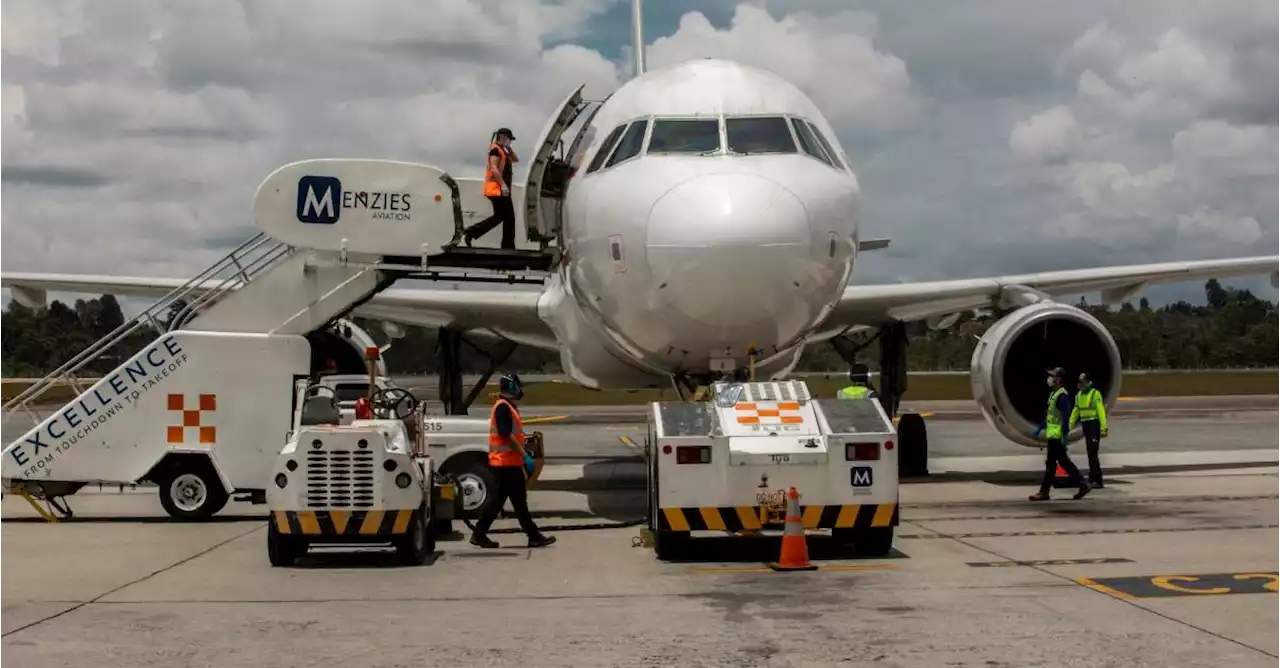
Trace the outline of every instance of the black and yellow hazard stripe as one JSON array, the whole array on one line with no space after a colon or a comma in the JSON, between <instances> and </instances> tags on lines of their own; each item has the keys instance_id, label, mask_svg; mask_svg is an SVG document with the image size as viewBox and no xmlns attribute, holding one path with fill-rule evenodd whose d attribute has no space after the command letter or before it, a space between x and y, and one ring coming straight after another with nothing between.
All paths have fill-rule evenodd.
<instances>
[{"instance_id":1,"label":"black and yellow hazard stripe","mask_svg":"<svg viewBox=\"0 0 1280 668\"><path fill-rule=\"evenodd\" d=\"M768 526L778 526L780 522L767 523L762 518L766 517L761 506L660 508L657 525L659 530L680 532L713 530L723 531L758 530ZM811 506L802 506L802 521L806 529L851 529L895 526L900 523L897 503L879 504Z\"/></svg>"},{"instance_id":2,"label":"black and yellow hazard stripe","mask_svg":"<svg viewBox=\"0 0 1280 668\"><path fill-rule=\"evenodd\" d=\"M400 510L344 511L272 511L272 519L277 529L281 534L316 536L373 536L405 534L416 519L417 508Z\"/></svg>"}]
</instances>

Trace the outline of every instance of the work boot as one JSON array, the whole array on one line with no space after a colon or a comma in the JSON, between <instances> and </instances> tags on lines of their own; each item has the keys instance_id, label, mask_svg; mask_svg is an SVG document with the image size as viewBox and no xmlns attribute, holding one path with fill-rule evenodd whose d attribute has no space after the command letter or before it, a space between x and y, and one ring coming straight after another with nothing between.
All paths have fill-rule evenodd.
<instances>
[{"instance_id":1,"label":"work boot","mask_svg":"<svg viewBox=\"0 0 1280 668\"><path fill-rule=\"evenodd\" d=\"M1046 501L1051 499L1048 493L1041 491L1034 494L1029 497L1029 501Z\"/></svg>"},{"instance_id":2,"label":"work boot","mask_svg":"<svg viewBox=\"0 0 1280 668\"><path fill-rule=\"evenodd\" d=\"M557 538L550 536L538 535L530 538L529 539L528 547L535 548L548 546L556 542Z\"/></svg>"},{"instance_id":3,"label":"work boot","mask_svg":"<svg viewBox=\"0 0 1280 668\"><path fill-rule=\"evenodd\" d=\"M1091 486L1087 483L1080 485L1077 493L1071 498L1078 500L1082 498L1091 492L1092 490Z\"/></svg>"},{"instance_id":4,"label":"work boot","mask_svg":"<svg viewBox=\"0 0 1280 668\"><path fill-rule=\"evenodd\" d=\"M481 536L473 534L469 541L472 545L483 548L497 548L501 546L486 536Z\"/></svg>"}]
</instances>

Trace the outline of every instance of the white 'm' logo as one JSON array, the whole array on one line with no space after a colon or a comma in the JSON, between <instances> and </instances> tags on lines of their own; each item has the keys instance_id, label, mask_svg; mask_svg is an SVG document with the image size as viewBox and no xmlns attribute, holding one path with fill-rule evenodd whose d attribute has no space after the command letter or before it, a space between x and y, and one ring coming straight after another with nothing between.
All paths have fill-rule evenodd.
<instances>
[{"instance_id":1,"label":"white 'm' logo","mask_svg":"<svg viewBox=\"0 0 1280 668\"><path fill-rule=\"evenodd\" d=\"M322 210L327 217L334 217L334 206L332 198L332 188L326 188L323 198L317 199L312 186L308 185L302 213L303 216L307 216L314 210L318 215Z\"/></svg>"},{"instance_id":2,"label":"white 'm' logo","mask_svg":"<svg viewBox=\"0 0 1280 668\"><path fill-rule=\"evenodd\" d=\"M871 485L871 473L870 469L859 469L854 471L853 478L854 485Z\"/></svg>"}]
</instances>

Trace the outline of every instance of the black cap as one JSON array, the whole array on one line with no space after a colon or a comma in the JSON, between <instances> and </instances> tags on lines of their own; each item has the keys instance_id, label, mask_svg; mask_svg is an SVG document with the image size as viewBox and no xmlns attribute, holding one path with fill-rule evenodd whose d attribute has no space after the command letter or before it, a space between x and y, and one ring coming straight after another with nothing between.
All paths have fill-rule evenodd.
<instances>
[{"instance_id":1,"label":"black cap","mask_svg":"<svg viewBox=\"0 0 1280 668\"><path fill-rule=\"evenodd\" d=\"M1078 382L1089 382L1089 378L1087 374L1088 373L1081 373L1078 377Z\"/></svg>"},{"instance_id":2,"label":"black cap","mask_svg":"<svg viewBox=\"0 0 1280 668\"><path fill-rule=\"evenodd\" d=\"M1065 370L1061 367L1055 367L1047 371L1049 376L1054 377L1061 377L1065 375Z\"/></svg>"},{"instance_id":3,"label":"black cap","mask_svg":"<svg viewBox=\"0 0 1280 668\"><path fill-rule=\"evenodd\" d=\"M510 129L505 127L502 127L497 130L495 134L498 136L506 136L514 141L516 138Z\"/></svg>"}]
</instances>

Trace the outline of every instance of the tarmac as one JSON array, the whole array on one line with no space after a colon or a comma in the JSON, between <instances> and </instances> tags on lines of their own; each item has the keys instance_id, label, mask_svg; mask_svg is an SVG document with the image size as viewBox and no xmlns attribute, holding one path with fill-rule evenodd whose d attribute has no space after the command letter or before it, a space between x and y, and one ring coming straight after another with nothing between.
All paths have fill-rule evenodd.
<instances>
[{"instance_id":1,"label":"tarmac","mask_svg":"<svg viewBox=\"0 0 1280 668\"><path fill-rule=\"evenodd\" d=\"M1275 666L1279 655L1277 414L1259 410L1246 416L1186 418L1179 422L1117 416L1103 450L1109 485L1076 502L1059 489L1049 503L1026 502L1041 456L1003 453L1000 437L982 422L930 420L934 476L902 485L895 552L883 559L856 559L817 534L808 539L817 572L774 573L762 565L779 554L777 538L702 540L688 562L660 562L640 539L646 492L623 485L556 490L547 476L530 495L537 521L560 541L546 549L527 550L513 520L498 520L500 550L480 551L457 536L442 540L426 566L402 567L377 548L318 554L289 569L268 566L264 507L232 503L213 523L179 524L164 518L153 490L84 492L70 499L77 519L47 525L18 497L0 502L3 581L0 649L11 664L34 668L74 665L149 666L618 666L963 666L1000 667L1047 666ZM582 463L553 466L634 465L634 455L604 426L547 427L549 447ZM599 454L581 438L594 433L600 444L613 440L616 454Z\"/></svg>"}]
</instances>

